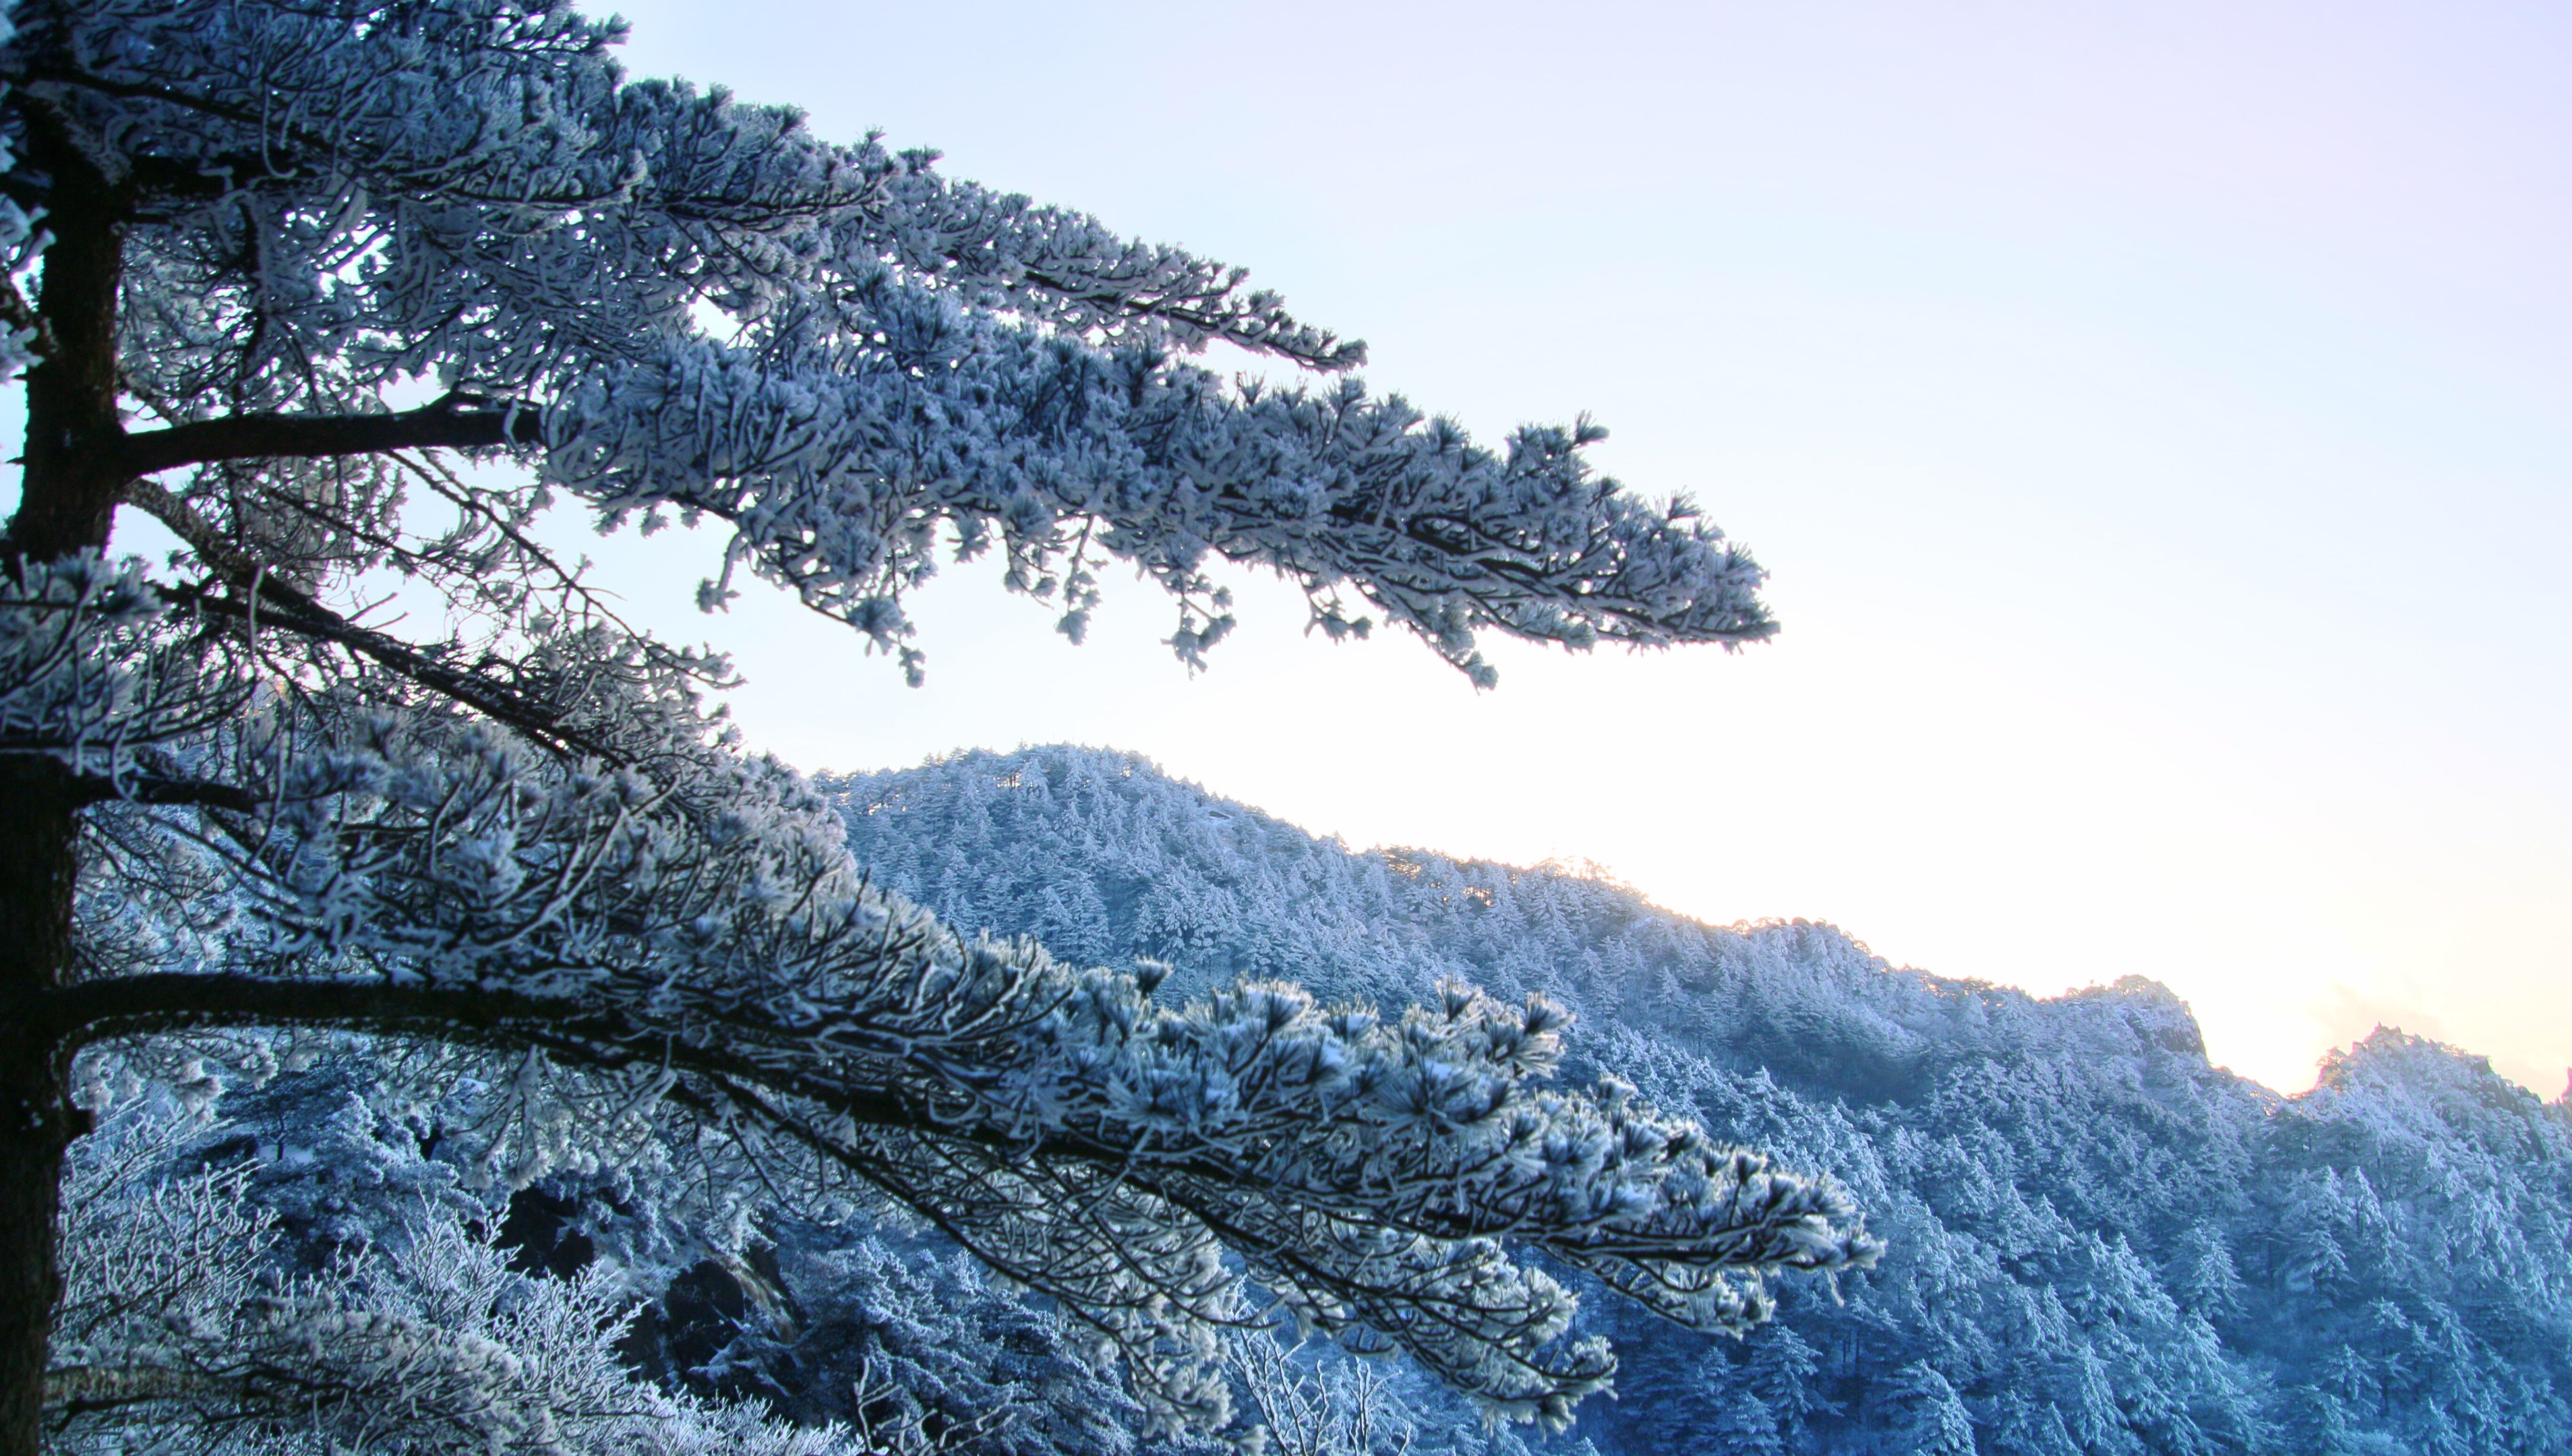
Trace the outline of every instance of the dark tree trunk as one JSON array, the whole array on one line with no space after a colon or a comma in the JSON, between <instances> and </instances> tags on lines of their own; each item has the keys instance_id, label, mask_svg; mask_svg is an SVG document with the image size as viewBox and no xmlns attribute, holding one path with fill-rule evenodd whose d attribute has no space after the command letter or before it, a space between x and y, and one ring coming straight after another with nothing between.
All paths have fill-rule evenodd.
<instances>
[{"instance_id":1,"label":"dark tree trunk","mask_svg":"<svg viewBox=\"0 0 2572 1456\"><path fill-rule=\"evenodd\" d=\"M67 1056L50 1031L49 1003L71 972L78 799L69 769L51 758L0 754L0 1456L36 1456L42 1439L44 1374L52 1316L61 1289L57 1251L60 1180L67 1148L88 1121L68 1100ZM28 425L21 504L0 542L0 571L105 546L120 486L116 317L122 260L119 200L63 133L39 111L30 116L26 161L47 179L49 246L38 310L46 328L45 359L27 376Z\"/></svg>"},{"instance_id":2,"label":"dark tree trunk","mask_svg":"<svg viewBox=\"0 0 2572 1456\"><path fill-rule=\"evenodd\" d=\"M69 774L51 761L0 758L0 1456L36 1456L41 1431L42 1401L50 1322L61 1288L57 1265L58 1191L66 1149L87 1119L67 1103L64 1060L46 1031L41 1006L69 963L74 857L75 806Z\"/></svg>"},{"instance_id":3,"label":"dark tree trunk","mask_svg":"<svg viewBox=\"0 0 2572 1456\"><path fill-rule=\"evenodd\" d=\"M38 312L47 334L45 360L28 373L23 498L0 546L13 559L44 560L105 547L120 479L123 431L119 414L117 319L122 264L123 202L41 111L31 117L27 160L50 177L44 226L55 239L45 254Z\"/></svg>"}]
</instances>

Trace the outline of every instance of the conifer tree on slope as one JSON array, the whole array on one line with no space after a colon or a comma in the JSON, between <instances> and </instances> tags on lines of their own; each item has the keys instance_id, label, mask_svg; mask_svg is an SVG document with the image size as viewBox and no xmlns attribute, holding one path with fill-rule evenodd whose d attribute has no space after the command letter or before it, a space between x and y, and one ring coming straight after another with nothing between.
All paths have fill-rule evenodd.
<instances>
[{"instance_id":1,"label":"conifer tree on slope","mask_svg":"<svg viewBox=\"0 0 2572 1456\"><path fill-rule=\"evenodd\" d=\"M0 300L26 385L24 496L0 543L0 1456L33 1452L42 1419L59 1168L83 1117L65 1096L70 1060L101 1041L245 1027L352 1030L478 1057L521 1108L487 1152L511 1177L536 1177L568 1141L642 1127L781 1197L862 1193L904 1205L1103 1332L1169 1420L1210 1401L1211 1326L1235 1308L1237 1269L1346 1342L1396 1346L1503 1412L1559 1418L1612 1368L1604 1349L1562 1341L1570 1296L1503 1246L1538 1248L1678 1319L1726 1328L1760 1317L1762 1271L1845 1267L1873 1251L1841 1196L1606 1091L1553 1088L1559 1014L1464 992L1388 1021L1263 985L1166 1008L1134 977L1055 965L1036 945L968 938L866 884L829 812L789 769L739 752L719 720L725 663L633 632L529 531L548 508L649 528L673 517L731 529L711 608L757 577L922 671L901 600L943 553L997 556L1008 587L1055 603L1076 640L1106 562L1131 562L1177 598L1176 651L1194 662L1231 624L1208 561L1255 563L1301 584L1330 634L1387 619L1484 684L1478 630L1583 646L1751 642L1769 633L1755 564L1681 502L1645 503L1586 468L1588 429L1524 428L1495 450L1346 376L1363 351L1292 317L1235 271L940 175L930 155L819 140L791 112L618 74L609 26L519 0L21 0L1 58L14 286ZM1304 388L1228 384L1190 359L1215 341L1306 366ZM155 518L187 547L161 574L104 555L119 510ZM367 610L394 579L443 599L438 629Z\"/></svg>"}]
</instances>

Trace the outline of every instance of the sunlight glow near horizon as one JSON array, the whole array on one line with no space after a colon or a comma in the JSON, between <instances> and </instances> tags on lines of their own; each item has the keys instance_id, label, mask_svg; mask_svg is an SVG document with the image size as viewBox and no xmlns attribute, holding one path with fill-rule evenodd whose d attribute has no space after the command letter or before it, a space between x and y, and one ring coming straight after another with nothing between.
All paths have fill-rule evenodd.
<instances>
[{"instance_id":1,"label":"sunlight glow near horizon","mask_svg":"<svg viewBox=\"0 0 2572 1456\"><path fill-rule=\"evenodd\" d=\"M1573 656L1487 640L1503 681L1484 695L1399 634L1336 647L1305 635L1298 595L1270 579L1242 582L1241 629L1192 680L1161 645L1174 611L1120 573L1084 648L1061 642L1043 605L1004 596L988 563L952 568L913 601L932 675L918 693L846 630L756 591L713 620L689 609L710 541L626 533L586 548L644 621L736 652L749 739L808 769L897 767L958 747L1072 741L1119 747L1322 835L1514 862L1590 859L1673 909L1709 920L1827 919L1897 964L2051 994L2136 973L2167 983L2196 1008L2215 1060L2284 1091L2309 1086L2317 1056L2383 1022L2464 1046L2549 1097L2572 1063L2572 17L2537 6L1868 7L1390 5L995 5L973 13L785 0L642 0L626 64L806 107L823 134L943 148L947 170L1250 268L1300 316L1371 342L1369 381L1498 438L1513 423L1593 412L1615 431L1595 458L1643 493L1683 489L1770 567L1782 636L1752 651Z\"/></svg>"},{"instance_id":2,"label":"sunlight glow near horizon","mask_svg":"<svg viewBox=\"0 0 2572 1456\"><path fill-rule=\"evenodd\" d=\"M1244 585L1241 631L1193 681L1167 657L1168 607L1129 582L1076 650L980 566L953 569L916 602L933 675L916 694L809 614L773 601L674 629L741 647L751 737L808 767L889 767L962 746L1073 740L1121 747L1321 834L1519 862L1586 857L1691 916L1828 919L1896 963L2048 993L2141 973L2192 1002L2217 1060L2283 1090L2308 1086L2317 1056L2385 1022L2465 1046L2550 1097L2572 1050L2572 578L2556 557L2572 521L2571 19L2537 6L1804 7L1421 5L989 7L963 33L950 12L766 0L630 3L629 65L805 106L822 132L944 148L948 170L1250 267L1300 314L1372 344L1369 379L1496 438L1512 424L1593 411L1615 431L1598 460L1646 493L1683 489L1770 566L1783 635L1753 651L1573 657L1496 644L1502 687L1479 696L1414 642L1308 640L1294 592ZM639 594L693 581L688 542L622 537L599 554Z\"/></svg>"}]
</instances>

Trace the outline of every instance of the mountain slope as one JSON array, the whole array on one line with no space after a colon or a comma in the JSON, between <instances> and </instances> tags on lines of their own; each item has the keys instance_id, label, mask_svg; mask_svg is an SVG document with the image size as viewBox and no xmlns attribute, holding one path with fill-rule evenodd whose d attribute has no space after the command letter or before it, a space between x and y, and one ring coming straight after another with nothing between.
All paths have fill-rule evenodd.
<instances>
[{"instance_id":1,"label":"mountain slope","mask_svg":"<svg viewBox=\"0 0 2572 1456\"><path fill-rule=\"evenodd\" d=\"M1555 868L1522 869L1410 851L1357 853L1165 777L1136 756L1046 747L820 782L843 807L856 855L881 879L964 925L1038 937L1069 960L1172 962L1175 996L1242 976L1293 978L1335 998L1407 1002L1453 976L1510 996L1541 991L1583 1017L1575 1045L1587 1062L1729 1135L1845 1180L1894 1251L1840 1291L1786 1286L1778 1324L1738 1343L1703 1341L1594 1298L1589 1317L1621 1340L1620 1403L1585 1412L1583 1432L1617 1451L2501 1452L2572 1449L2572 1118L2449 1049L2385 1031L2334 1059L2312 1093L2286 1099L2210 1066L2189 1011L2163 988L2138 979L2053 1000L1891 968L1827 925L1709 928L1653 907L1629 889Z\"/></svg>"}]
</instances>

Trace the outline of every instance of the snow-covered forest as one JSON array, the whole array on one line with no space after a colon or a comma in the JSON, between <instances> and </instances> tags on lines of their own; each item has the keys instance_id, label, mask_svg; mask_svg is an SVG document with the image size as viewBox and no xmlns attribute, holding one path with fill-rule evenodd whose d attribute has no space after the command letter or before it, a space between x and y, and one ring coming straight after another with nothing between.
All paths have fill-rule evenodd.
<instances>
[{"instance_id":1,"label":"snow-covered forest","mask_svg":"<svg viewBox=\"0 0 2572 1456\"><path fill-rule=\"evenodd\" d=\"M1705 928L1572 869L1461 863L1428 852L1353 853L1111 752L1050 747L832 781L860 856L886 881L964 923L1020 926L1089 959L1167 958L1194 985L1241 975L1292 977L1329 994L1397 1004L1458 976L1510 997L1538 990L1580 1014L1574 1056L1733 1137L1844 1179L1891 1250L1874 1270L1840 1276L1838 1290L1781 1285L1778 1321L1738 1341L1666 1332L1592 1305L1624 1354L1617 1401L1586 1410L1579 1432L1614 1452L2535 1452L2572 1446L2572 1105L2541 1102L2468 1054L2386 1030L2334 1058L2312 1092L2287 1099L2209 1065L2186 1007L2139 980L2053 1000L1889 967L1827 925Z\"/></svg>"},{"instance_id":2,"label":"snow-covered forest","mask_svg":"<svg viewBox=\"0 0 2572 1456\"><path fill-rule=\"evenodd\" d=\"M1525 1451L2530 1451L2564 1442L2571 1195L2565 1116L2448 1050L2382 1034L2288 1101L2210 1069L2186 1010L2142 983L2053 1002L1890 970L1826 927L1708 930L1582 875L1345 851L1107 753L1052 749L841 780L752 752L729 717L730 661L636 627L552 532L700 525L723 544L698 606L775 589L885 656L886 690L925 671L908 603L941 568L983 568L1080 641L1111 565L1167 594L1173 652L1193 670L1235 625L1219 562L1281 576L1328 638L1389 628L1479 689L1497 679L1480 643L1735 649L1773 636L1764 569L1682 495L1643 495L1594 469L1586 416L1487 442L1353 376L1366 352L1222 264L945 174L934 152L814 136L801 112L621 71L621 24L538 0L0 0L0 374L24 389L21 497L0 536L0 1456L387 1452L1519 1454ZM1265 357L1286 381L1224 376L1200 358L1212 345ZM154 559L115 551L125 522L159 532Z\"/></svg>"},{"instance_id":3,"label":"snow-covered forest","mask_svg":"<svg viewBox=\"0 0 2572 1456\"><path fill-rule=\"evenodd\" d=\"M1166 977L1156 995L1186 999L1247 978L1294 978L1325 997L1397 1008L1461 979L1514 999L1536 991L1578 1012L1571 1063L1846 1185L1888 1244L1874 1268L1776 1285L1775 1318L1741 1338L1689 1333L1604 1297L1584 1301L1578 1327L1614 1341L1616 1400L1588 1402L1567 1434L1488 1425L1434 1378L1257 1327L1223 1337L1224 1425L1187 1433L1158 1428L1083 1331L912 1219L814 1220L732 1198L727 1232L706 1238L708 1194L668 1157L574 1160L515 1190L485 1162L477 1127L508 1108L508 1087L433 1083L368 1039L253 1038L227 1058L91 1064L105 1130L81 1145L72 1206L66 1346L220 1338L245 1384L269 1363L305 1382L320 1341L354 1390L471 1392L418 1407L456 1427L438 1445L1066 1456L1261 1447L1320 1456L1749 1453L2514 1453L2559 1449L2572 1426L2572 1108L2535 1099L2465 1053L2385 1030L2332 1061L2314 1090L2289 1099L2209 1066L2185 1006L2137 980L2053 1000L1889 967L1827 925L1707 928L1577 869L1460 862L1426 852L1352 852L1110 751L1057 746L819 781L873 875L963 925L1026 925L1077 957Z\"/></svg>"}]
</instances>

